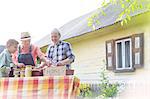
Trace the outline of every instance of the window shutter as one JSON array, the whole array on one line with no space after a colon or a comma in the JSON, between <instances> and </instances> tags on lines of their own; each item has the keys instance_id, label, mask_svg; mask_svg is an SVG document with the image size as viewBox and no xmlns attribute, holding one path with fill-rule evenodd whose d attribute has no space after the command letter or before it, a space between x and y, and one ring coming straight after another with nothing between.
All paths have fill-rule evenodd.
<instances>
[{"instance_id":1,"label":"window shutter","mask_svg":"<svg viewBox=\"0 0 150 99\"><path fill-rule=\"evenodd\" d=\"M143 67L144 55L144 38L143 33L139 34L134 34L132 37L132 49L133 53L132 57L133 63L134 68L138 68Z\"/></svg>"},{"instance_id":2,"label":"window shutter","mask_svg":"<svg viewBox=\"0 0 150 99\"><path fill-rule=\"evenodd\" d=\"M115 47L114 40L109 40L111 41L106 41L106 69L109 70L114 70L115 68L115 56L114 58L115 52Z\"/></svg>"}]
</instances>

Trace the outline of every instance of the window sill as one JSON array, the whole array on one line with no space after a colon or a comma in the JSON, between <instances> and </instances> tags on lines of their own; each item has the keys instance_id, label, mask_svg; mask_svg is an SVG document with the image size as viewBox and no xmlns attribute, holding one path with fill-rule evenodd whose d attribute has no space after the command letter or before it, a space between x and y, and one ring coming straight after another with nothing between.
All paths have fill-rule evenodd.
<instances>
[{"instance_id":1,"label":"window sill","mask_svg":"<svg viewBox=\"0 0 150 99\"><path fill-rule=\"evenodd\" d=\"M134 72L136 70L133 68L131 69L126 69L118 70L114 70L114 73L123 73L130 72Z\"/></svg>"}]
</instances>

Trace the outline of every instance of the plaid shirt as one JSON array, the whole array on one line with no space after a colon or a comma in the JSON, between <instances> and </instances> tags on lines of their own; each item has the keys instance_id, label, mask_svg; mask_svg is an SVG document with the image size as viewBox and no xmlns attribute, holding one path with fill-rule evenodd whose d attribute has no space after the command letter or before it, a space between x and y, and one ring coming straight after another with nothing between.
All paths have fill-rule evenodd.
<instances>
[{"instance_id":1,"label":"plaid shirt","mask_svg":"<svg viewBox=\"0 0 150 99\"><path fill-rule=\"evenodd\" d=\"M54 45L50 44L47 50L47 56L51 61L52 59L52 62L56 63L65 59L69 58L71 61L72 62L74 62L75 57L72 52L71 46L68 42L60 41L58 44ZM67 64L67 67L70 67L70 64Z\"/></svg>"}]
</instances>

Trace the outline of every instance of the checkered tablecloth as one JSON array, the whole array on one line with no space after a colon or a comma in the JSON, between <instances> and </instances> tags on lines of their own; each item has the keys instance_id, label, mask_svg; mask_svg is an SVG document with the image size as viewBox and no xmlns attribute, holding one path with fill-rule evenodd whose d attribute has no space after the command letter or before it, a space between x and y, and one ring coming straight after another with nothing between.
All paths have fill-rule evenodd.
<instances>
[{"instance_id":1,"label":"checkered tablecloth","mask_svg":"<svg viewBox=\"0 0 150 99\"><path fill-rule=\"evenodd\" d=\"M77 93L79 86L79 79L73 76L52 76L48 77L33 77L15 78L0 78L0 99L70 99L75 98L73 97L77 95Z\"/></svg>"}]
</instances>

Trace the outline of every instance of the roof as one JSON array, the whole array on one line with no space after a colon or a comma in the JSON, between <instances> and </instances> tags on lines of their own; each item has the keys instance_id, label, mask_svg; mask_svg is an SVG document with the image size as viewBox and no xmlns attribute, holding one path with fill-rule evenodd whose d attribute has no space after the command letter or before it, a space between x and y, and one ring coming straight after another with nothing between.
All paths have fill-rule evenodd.
<instances>
[{"instance_id":1,"label":"roof","mask_svg":"<svg viewBox=\"0 0 150 99\"><path fill-rule=\"evenodd\" d=\"M87 19L94 13L98 13L98 18L96 19L100 20L101 24L97 25L95 25L95 30L97 30L105 27L108 26L115 24L117 22L116 20L121 12L125 9L121 8L121 5L117 5L117 4L115 5L109 4L108 7L104 8L102 8L103 10L106 14L105 16L100 13L99 9L97 9L89 13L79 17L65 24L59 28L60 31L62 36L61 37L62 40L64 40L75 37L82 35L86 33L91 33L93 30L88 25L88 21ZM50 42L50 37L51 36L47 35L38 41L39 42L34 43L40 47L46 46L46 45L50 44L51 40ZM146 10L140 10L138 11L137 11L133 13L131 13L131 16L134 16L148 11Z\"/></svg>"}]
</instances>

